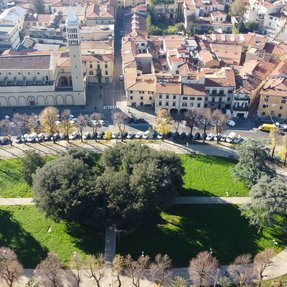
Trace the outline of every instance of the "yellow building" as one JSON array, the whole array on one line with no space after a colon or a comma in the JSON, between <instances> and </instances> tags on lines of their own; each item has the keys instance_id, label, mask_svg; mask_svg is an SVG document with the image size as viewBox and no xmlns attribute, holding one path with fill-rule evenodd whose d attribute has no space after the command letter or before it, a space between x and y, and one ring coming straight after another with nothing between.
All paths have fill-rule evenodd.
<instances>
[{"instance_id":1,"label":"yellow building","mask_svg":"<svg viewBox=\"0 0 287 287\"><path fill-rule=\"evenodd\" d=\"M257 115L260 117L274 117L287 119L287 78L281 78L271 79L267 81L260 95L260 99L258 109Z\"/></svg>"},{"instance_id":2,"label":"yellow building","mask_svg":"<svg viewBox=\"0 0 287 287\"><path fill-rule=\"evenodd\" d=\"M106 54L98 55L94 54L96 55L84 55L83 54L82 59L85 64L86 68L86 73L87 81L91 83L111 83L113 79L113 68L114 63L113 54Z\"/></svg>"}]
</instances>

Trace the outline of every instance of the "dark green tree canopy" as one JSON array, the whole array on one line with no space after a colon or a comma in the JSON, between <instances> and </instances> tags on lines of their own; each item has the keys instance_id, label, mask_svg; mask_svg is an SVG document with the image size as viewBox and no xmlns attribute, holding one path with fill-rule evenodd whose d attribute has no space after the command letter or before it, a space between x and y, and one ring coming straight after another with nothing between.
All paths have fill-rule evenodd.
<instances>
[{"instance_id":1,"label":"dark green tree canopy","mask_svg":"<svg viewBox=\"0 0 287 287\"><path fill-rule=\"evenodd\" d=\"M102 154L99 163L99 168L93 168L96 164L93 154L88 154L84 151L74 150L60 158L49 163L35 173L33 184L33 191L36 204L49 215L57 219L62 219L73 222L99 226L108 226L115 225L122 228L130 228L144 223L146 219L158 215L160 211L168 207L179 186L181 186L183 170L179 158L172 154L153 151L146 146L134 145L130 144L126 145L121 144L107 150Z\"/></svg>"},{"instance_id":2,"label":"dark green tree canopy","mask_svg":"<svg viewBox=\"0 0 287 287\"><path fill-rule=\"evenodd\" d=\"M243 143L237 148L237 152L239 156L239 163L235 167L233 171L234 175L239 179L245 181L248 186L250 187L258 182L259 179L264 175L268 174L272 174L272 170L267 166L268 154L266 150L265 142L258 140L248 140Z\"/></svg>"},{"instance_id":3,"label":"dark green tree canopy","mask_svg":"<svg viewBox=\"0 0 287 287\"><path fill-rule=\"evenodd\" d=\"M22 163L21 172L23 177L28 184L29 185L31 186L32 184L32 176L36 171L39 168L43 167L45 163L44 159L35 151L33 150L28 150L24 152L24 155L22 159Z\"/></svg>"},{"instance_id":4,"label":"dark green tree canopy","mask_svg":"<svg viewBox=\"0 0 287 287\"><path fill-rule=\"evenodd\" d=\"M32 0L33 8L34 12L39 13L43 13L45 12L45 8L43 0Z\"/></svg>"},{"instance_id":5,"label":"dark green tree canopy","mask_svg":"<svg viewBox=\"0 0 287 287\"><path fill-rule=\"evenodd\" d=\"M286 223L287 213L287 183L280 178L272 178L267 176L263 176L252 188L250 194L251 199L251 203L247 205L243 208L243 213L250 221L250 223L260 228L264 226L271 226L276 223L279 224Z\"/></svg>"}]
</instances>

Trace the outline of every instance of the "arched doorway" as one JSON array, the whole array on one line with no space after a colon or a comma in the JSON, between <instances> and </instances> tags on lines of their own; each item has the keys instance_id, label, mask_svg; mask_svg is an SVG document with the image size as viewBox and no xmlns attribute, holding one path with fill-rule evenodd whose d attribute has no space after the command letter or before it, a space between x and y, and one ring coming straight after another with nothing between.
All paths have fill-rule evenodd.
<instances>
[{"instance_id":1,"label":"arched doorway","mask_svg":"<svg viewBox=\"0 0 287 287\"><path fill-rule=\"evenodd\" d=\"M68 80L66 76L61 76L58 81L58 86L60 87L64 87L68 86Z\"/></svg>"}]
</instances>

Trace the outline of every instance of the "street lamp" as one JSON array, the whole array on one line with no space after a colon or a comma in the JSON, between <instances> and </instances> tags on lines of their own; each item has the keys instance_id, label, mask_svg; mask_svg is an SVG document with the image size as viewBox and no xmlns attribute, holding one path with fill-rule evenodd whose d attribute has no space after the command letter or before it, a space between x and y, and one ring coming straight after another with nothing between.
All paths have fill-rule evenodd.
<instances>
[{"instance_id":1,"label":"street lamp","mask_svg":"<svg viewBox=\"0 0 287 287\"><path fill-rule=\"evenodd\" d=\"M212 255L213 254L213 250L210 246L209 251L209 253Z\"/></svg>"},{"instance_id":2,"label":"street lamp","mask_svg":"<svg viewBox=\"0 0 287 287\"><path fill-rule=\"evenodd\" d=\"M144 251L140 252L142 253L141 256L142 257L144 257Z\"/></svg>"},{"instance_id":3,"label":"street lamp","mask_svg":"<svg viewBox=\"0 0 287 287\"><path fill-rule=\"evenodd\" d=\"M273 244L272 248L274 249L274 247L278 245L278 242L274 239L272 239Z\"/></svg>"}]
</instances>

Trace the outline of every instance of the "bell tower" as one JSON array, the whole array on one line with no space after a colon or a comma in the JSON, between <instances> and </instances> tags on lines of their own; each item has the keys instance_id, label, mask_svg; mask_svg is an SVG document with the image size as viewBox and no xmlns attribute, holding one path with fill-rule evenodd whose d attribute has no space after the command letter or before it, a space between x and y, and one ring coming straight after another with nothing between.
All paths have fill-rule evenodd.
<instances>
[{"instance_id":1,"label":"bell tower","mask_svg":"<svg viewBox=\"0 0 287 287\"><path fill-rule=\"evenodd\" d=\"M85 91L85 85L83 77L82 62L80 45L81 41L79 29L79 24L77 20L76 16L71 6L68 6L68 13L65 25L66 27L66 31L67 41L69 49L69 56L70 60L71 68L72 83L73 91L78 92Z\"/></svg>"}]
</instances>

